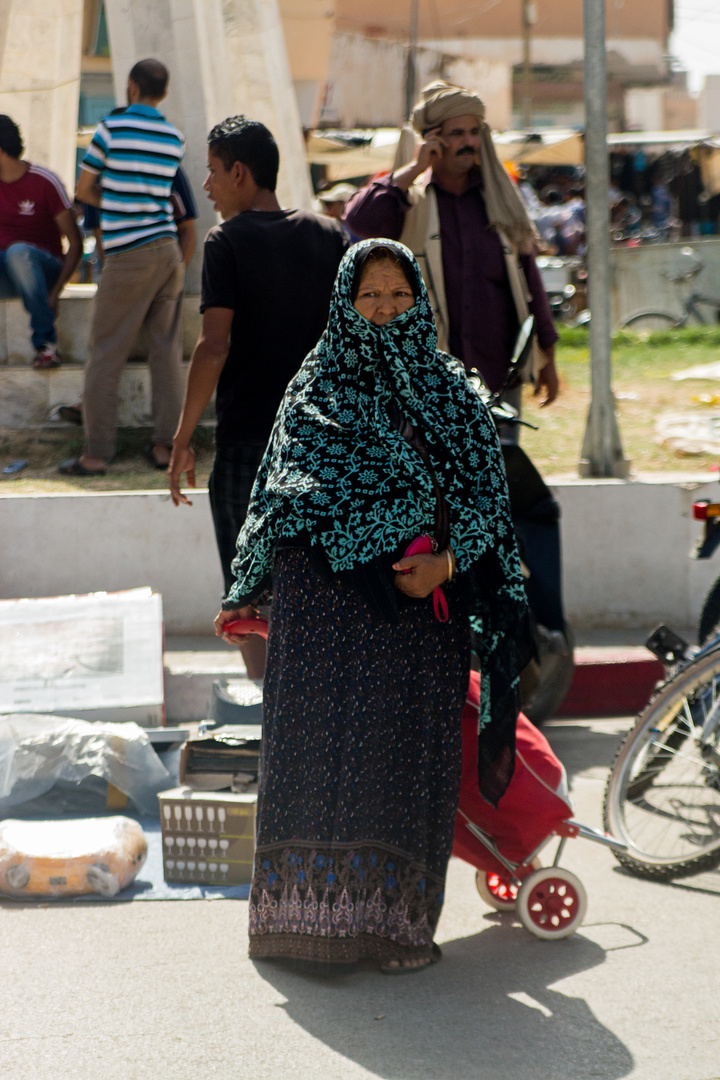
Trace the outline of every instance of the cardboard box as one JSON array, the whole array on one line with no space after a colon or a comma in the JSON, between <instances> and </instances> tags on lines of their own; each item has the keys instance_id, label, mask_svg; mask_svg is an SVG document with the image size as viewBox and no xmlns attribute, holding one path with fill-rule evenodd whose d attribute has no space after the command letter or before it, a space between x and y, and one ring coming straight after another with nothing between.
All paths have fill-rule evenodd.
<instances>
[{"instance_id":1,"label":"cardboard box","mask_svg":"<svg viewBox=\"0 0 720 1080\"><path fill-rule=\"evenodd\" d=\"M164 725L163 647L162 640L162 597L147 586L125 591L40 598L0 600L0 714L21 713L51 714L92 721L133 721L146 728Z\"/></svg>"},{"instance_id":2,"label":"cardboard box","mask_svg":"<svg viewBox=\"0 0 720 1080\"><path fill-rule=\"evenodd\" d=\"M218 791L224 789L247 790L247 784L257 780L259 765L262 731L261 725L228 725L187 740L182 747L179 766L179 780L181 784L198 791Z\"/></svg>"},{"instance_id":3,"label":"cardboard box","mask_svg":"<svg viewBox=\"0 0 720 1080\"><path fill-rule=\"evenodd\" d=\"M232 884L249 884L252 878L255 838L257 792L245 793L196 791L184 786L159 793L163 854L164 877L167 882L215 885Z\"/></svg>"}]
</instances>

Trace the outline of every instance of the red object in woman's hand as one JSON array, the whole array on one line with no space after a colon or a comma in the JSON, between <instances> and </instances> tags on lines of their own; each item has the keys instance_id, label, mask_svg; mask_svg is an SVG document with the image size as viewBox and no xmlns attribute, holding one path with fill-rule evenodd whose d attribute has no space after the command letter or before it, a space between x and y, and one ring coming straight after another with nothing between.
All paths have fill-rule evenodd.
<instances>
[{"instance_id":1,"label":"red object in woman's hand","mask_svg":"<svg viewBox=\"0 0 720 1080\"><path fill-rule=\"evenodd\" d=\"M419 554L435 554L433 542L430 536L423 534L413 540L404 552L404 558ZM434 610L437 619L442 622L446 622L449 617L449 613L446 598L442 588L438 587L432 590ZM399 571L403 574L411 573L411 567Z\"/></svg>"},{"instance_id":2,"label":"red object in woman's hand","mask_svg":"<svg viewBox=\"0 0 720 1080\"><path fill-rule=\"evenodd\" d=\"M423 534L414 539L409 545L405 551L403 556L404 558L411 557L418 554L433 554L433 543L430 536ZM401 571L402 575L411 573L411 568L406 568Z\"/></svg>"},{"instance_id":3,"label":"red object in woman's hand","mask_svg":"<svg viewBox=\"0 0 720 1080\"><path fill-rule=\"evenodd\" d=\"M267 640L268 634L268 624L267 620L257 617L253 618L241 618L230 620L222 625L222 633L227 634L240 636L250 634L258 634Z\"/></svg>"}]
</instances>

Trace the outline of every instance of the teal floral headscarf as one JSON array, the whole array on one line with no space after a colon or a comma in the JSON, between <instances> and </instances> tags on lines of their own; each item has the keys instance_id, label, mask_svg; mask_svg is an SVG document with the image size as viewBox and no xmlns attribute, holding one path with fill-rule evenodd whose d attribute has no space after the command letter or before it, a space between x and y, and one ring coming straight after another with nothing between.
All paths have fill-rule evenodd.
<instances>
[{"instance_id":1,"label":"teal floral headscarf","mask_svg":"<svg viewBox=\"0 0 720 1080\"><path fill-rule=\"evenodd\" d=\"M429 469L391 420L398 408L420 434L449 510L451 545L457 561L458 586L465 588L476 650L481 662L483 692L478 727L505 731L500 741L506 748L517 717L518 646L527 619L526 600L510 513L503 463L496 431L488 411L467 381L459 361L438 350L433 314L417 263L407 248L397 242L370 240L352 246L343 258L334 287L327 330L286 391L256 480L233 567L237 580L223 605L226 609L242 607L260 595L270 582L275 546L301 534L322 549L333 571L340 572L390 553L400 556L414 537L434 530L436 496ZM371 323L352 306L360 270L370 250L378 246L390 250L406 269L416 300L414 306L382 327ZM494 803L499 795L490 791L486 796Z\"/></svg>"}]
</instances>

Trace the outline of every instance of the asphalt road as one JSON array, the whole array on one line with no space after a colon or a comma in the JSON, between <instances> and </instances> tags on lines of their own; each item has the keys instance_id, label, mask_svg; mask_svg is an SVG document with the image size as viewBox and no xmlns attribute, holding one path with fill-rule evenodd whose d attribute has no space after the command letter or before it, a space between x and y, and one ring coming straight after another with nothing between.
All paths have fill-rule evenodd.
<instances>
[{"instance_id":1,"label":"asphalt road","mask_svg":"<svg viewBox=\"0 0 720 1080\"><path fill-rule=\"evenodd\" d=\"M416 975L391 979L371 970L336 977L300 975L268 962L255 965L246 958L246 901L229 901L27 906L0 902L0 1076L5 1080L270 1080L301 1077L307 1080L497 1080L617 1080L718 1080L720 1076L720 932L720 871L668 885L645 882L622 873L608 850L582 839L568 842L562 863L581 877L590 898L586 921L577 934L560 942L535 939L508 915L490 912L476 895L473 868L453 860L439 933L445 959L439 965ZM597 827L606 772L626 720L583 721L551 724L546 731L570 774L577 818Z\"/></svg>"}]
</instances>

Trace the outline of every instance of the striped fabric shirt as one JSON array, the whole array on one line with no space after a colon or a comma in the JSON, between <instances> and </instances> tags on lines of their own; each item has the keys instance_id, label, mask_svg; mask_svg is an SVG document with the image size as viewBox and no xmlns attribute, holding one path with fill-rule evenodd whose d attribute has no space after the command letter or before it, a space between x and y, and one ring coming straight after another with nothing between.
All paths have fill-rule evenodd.
<instances>
[{"instance_id":1,"label":"striped fabric shirt","mask_svg":"<svg viewBox=\"0 0 720 1080\"><path fill-rule=\"evenodd\" d=\"M128 250L165 236L175 237L177 233L170 194L173 181L184 152L184 137L156 108L134 103L121 114L108 116L99 124L82 164L84 168L99 175L102 190L101 221L104 248L108 255Z\"/></svg>"}]
</instances>

